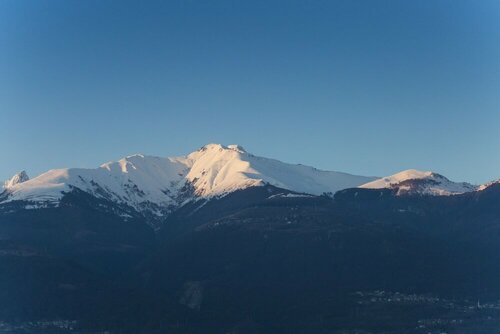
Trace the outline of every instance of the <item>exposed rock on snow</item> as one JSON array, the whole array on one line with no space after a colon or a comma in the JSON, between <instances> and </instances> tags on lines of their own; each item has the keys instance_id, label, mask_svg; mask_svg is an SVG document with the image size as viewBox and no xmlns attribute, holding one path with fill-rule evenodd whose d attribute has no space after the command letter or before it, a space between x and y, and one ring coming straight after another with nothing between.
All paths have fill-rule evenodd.
<instances>
[{"instance_id":1,"label":"exposed rock on snow","mask_svg":"<svg viewBox=\"0 0 500 334\"><path fill-rule=\"evenodd\" d=\"M29 178L26 172L24 171L22 171L16 174L11 178L4 183L4 188L9 188L14 186L18 184L29 180Z\"/></svg>"}]
</instances>

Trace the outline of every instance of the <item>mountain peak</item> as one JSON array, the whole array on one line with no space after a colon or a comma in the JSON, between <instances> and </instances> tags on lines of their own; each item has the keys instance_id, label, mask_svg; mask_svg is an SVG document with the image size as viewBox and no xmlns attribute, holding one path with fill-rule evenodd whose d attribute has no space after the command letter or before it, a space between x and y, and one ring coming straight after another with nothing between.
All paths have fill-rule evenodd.
<instances>
[{"instance_id":1,"label":"mountain peak","mask_svg":"<svg viewBox=\"0 0 500 334\"><path fill-rule=\"evenodd\" d=\"M22 183L29 180L29 177L25 171L24 170L17 173L12 177L4 183L4 188L9 188L14 186L20 183Z\"/></svg>"},{"instance_id":2,"label":"mountain peak","mask_svg":"<svg viewBox=\"0 0 500 334\"><path fill-rule=\"evenodd\" d=\"M201 147L198 151L216 150L223 150L228 148L224 146L224 145L216 143L210 143Z\"/></svg>"},{"instance_id":3,"label":"mountain peak","mask_svg":"<svg viewBox=\"0 0 500 334\"><path fill-rule=\"evenodd\" d=\"M459 183L451 181L442 175L431 171L421 171L413 169L408 169L389 176L387 176L360 186L362 188L380 189L382 188L397 189L398 195L408 194L443 195L453 195L476 190L477 186L462 182Z\"/></svg>"},{"instance_id":4,"label":"mountain peak","mask_svg":"<svg viewBox=\"0 0 500 334\"><path fill-rule=\"evenodd\" d=\"M233 144L226 146L221 144L215 143L209 143L209 144L202 146L198 151L198 152L211 151L221 151L230 150L235 151L241 153L247 153L243 147L241 145Z\"/></svg>"},{"instance_id":5,"label":"mountain peak","mask_svg":"<svg viewBox=\"0 0 500 334\"><path fill-rule=\"evenodd\" d=\"M228 145L227 148L238 152L241 153L247 153L245 149L241 146L236 144L230 144L232 145Z\"/></svg>"},{"instance_id":6,"label":"mountain peak","mask_svg":"<svg viewBox=\"0 0 500 334\"><path fill-rule=\"evenodd\" d=\"M440 175L430 171L424 171L413 169L407 169L392 175L383 178L384 181L393 184L397 183L411 179L423 179L431 177L434 175Z\"/></svg>"}]
</instances>

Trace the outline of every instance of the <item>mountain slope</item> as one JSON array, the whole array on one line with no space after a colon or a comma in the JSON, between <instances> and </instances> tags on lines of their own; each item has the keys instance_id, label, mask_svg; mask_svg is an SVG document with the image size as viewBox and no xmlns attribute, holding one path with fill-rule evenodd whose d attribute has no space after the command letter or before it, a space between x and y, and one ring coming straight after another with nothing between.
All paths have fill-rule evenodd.
<instances>
[{"instance_id":1,"label":"mountain slope","mask_svg":"<svg viewBox=\"0 0 500 334\"><path fill-rule=\"evenodd\" d=\"M385 188L397 190L398 195L412 194L431 195L450 195L463 193L477 190L477 186L465 182L457 183L451 181L442 175L428 171L421 171L410 169L361 185L360 188L377 189L381 189Z\"/></svg>"},{"instance_id":2,"label":"mountain slope","mask_svg":"<svg viewBox=\"0 0 500 334\"><path fill-rule=\"evenodd\" d=\"M158 215L162 215L189 199L222 196L233 191L267 184L297 192L303 192L317 195L327 192L335 192L341 189L357 186L374 179L370 177L358 176L337 172L321 171L309 166L287 164L276 160L254 156L236 145L225 146L217 144L210 144L184 157L165 158L140 155L129 156L118 161L106 163L95 169L72 168L51 170L30 180L8 183L0 200L4 203L15 201L26 201L45 206L57 205L63 196L74 189L79 189L96 197L127 205L139 211L148 211Z\"/></svg>"}]
</instances>

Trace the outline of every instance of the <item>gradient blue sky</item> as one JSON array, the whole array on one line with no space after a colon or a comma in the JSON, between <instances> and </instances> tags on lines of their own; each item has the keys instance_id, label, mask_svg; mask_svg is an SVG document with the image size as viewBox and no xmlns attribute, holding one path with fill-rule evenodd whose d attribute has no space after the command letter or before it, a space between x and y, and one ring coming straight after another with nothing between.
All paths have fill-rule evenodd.
<instances>
[{"instance_id":1,"label":"gradient blue sky","mask_svg":"<svg viewBox=\"0 0 500 334\"><path fill-rule=\"evenodd\" d=\"M438 171L453 179L480 183L500 176L500 0L400 1L319 1L305 0L197 1L191 0L147 1L1 0L0 6L0 180L24 168L33 176L51 168L75 166L90 167L137 152L161 156L185 154L207 143L240 144L252 153L320 168L369 175L388 175L403 169L412 168Z\"/></svg>"}]
</instances>

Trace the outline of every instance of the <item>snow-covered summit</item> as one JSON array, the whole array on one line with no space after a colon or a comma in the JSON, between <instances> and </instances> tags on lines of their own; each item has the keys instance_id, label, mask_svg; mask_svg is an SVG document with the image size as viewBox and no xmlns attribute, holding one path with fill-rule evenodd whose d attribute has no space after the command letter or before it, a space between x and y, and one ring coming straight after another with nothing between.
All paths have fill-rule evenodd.
<instances>
[{"instance_id":1,"label":"snow-covered summit","mask_svg":"<svg viewBox=\"0 0 500 334\"><path fill-rule=\"evenodd\" d=\"M235 144L231 144L233 145L228 145L227 148L241 153L246 153L246 151L242 146Z\"/></svg>"},{"instance_id":2,"label":"snow-covered summit","mask_svg":"<svg viewBox=\"0 0 500 334\"><path fill-rule=\"evenodd\" d=\"M190 198L221 196L236 190L268 184L293 191L318 195L327 192L335 192L342 189L359 186L375 178L360 176L337 172L318 170L312 167L284 163L277 160L254 156L246 152L241 146L235 145L225 146L218 144L209 144L184 157L163 158L138 154L126 157L118 161L105 163L94 169L71 168L51 170L39 176L24 182L13 184L7 188L8 195L4 197L3 202L16 200L57 203L67 192L78 189L97 197L128 205L138 210L149 210L159 214L163 209L180 204Z\"/></svg>"},{"instance_id":3,"label":"snow-covered summit","mask_svg":"<svg viewBox=\"0 0 500 334\"><path fill-rule=\"evenodd\" d=\"M255 156L246 152L241 146L233 145L227 147L217 144L209 144L187 156L190 170L186 177L193 185L199 195L205 196L218 195L251 186L256 186L267 184L294 191L318 195L327 192L335 192L339 190L363 184L365 180L374 180L370 177L358 176L345 173L330 171L322 171L309 166L288 164L277 160Z\"/></svg>"},{"instance_id":4,"label":"snow-covered summit","mask_svg":"<svg viewBox=\"0 0 500 334\"><path fill-rule=\"evenodd\" d=\"M360 188L366 188L379 189L384 188L397 189L397 195L410 194L439 195L450 195L463 193L477 190L477 186L462 182L459 183L451 181L442 175L429 171L420 171L413 169L409 169L390 176L384 177L368 183L361 185Z\"/></svg>"},{"instance_id":5,"label":"snow-covered summit","mask_svg":"<svg viewBox=\"0 0 500 334\"><path fill-rule=\"evenodd\" d=\"M17 173L8 180L4 182L4 188L9 188L15 186L15 185L29 180L29 177L25 171L24 170Z\"/></svg>"}]
</instances>

